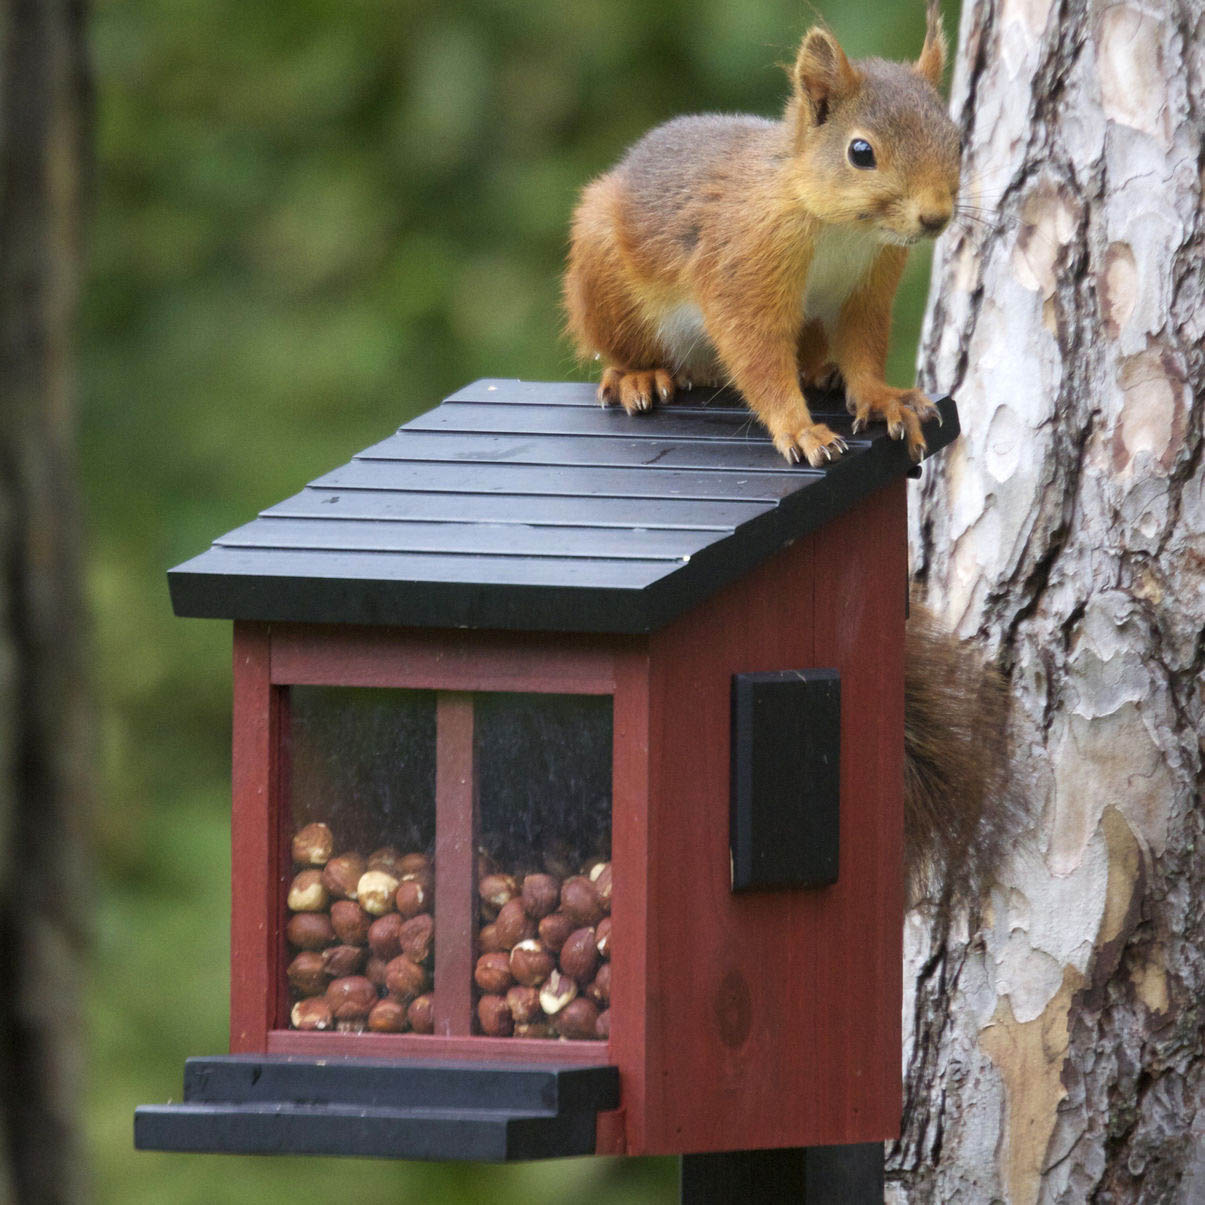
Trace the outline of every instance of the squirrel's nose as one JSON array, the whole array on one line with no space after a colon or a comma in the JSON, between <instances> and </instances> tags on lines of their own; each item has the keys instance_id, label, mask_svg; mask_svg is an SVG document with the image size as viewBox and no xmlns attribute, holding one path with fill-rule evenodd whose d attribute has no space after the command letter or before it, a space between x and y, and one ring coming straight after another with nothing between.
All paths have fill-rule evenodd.
<instances>
[{"instance_id":1,"label":"squirrel's nose","mask_svg":"<svg viewBox=\"0 0 1205 1205\"><path fill-rule=\"evenodd\" d=\"M949 219L949 213L939 213L927 214L923 213L918 216L919 223L927 233L935 234L944 228Z\"/></svg>"}]
</instances>

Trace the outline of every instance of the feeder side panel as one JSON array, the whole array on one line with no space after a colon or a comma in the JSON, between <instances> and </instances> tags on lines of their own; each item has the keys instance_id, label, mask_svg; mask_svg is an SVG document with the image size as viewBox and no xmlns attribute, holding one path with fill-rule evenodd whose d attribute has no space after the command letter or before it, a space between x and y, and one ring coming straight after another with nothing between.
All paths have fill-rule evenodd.
<instances>
[{"instance_id":1,"label":"feeder side panel","mask_svg":"<svg viewBox=\"0 0 1205 1205\"><path fill-rule=\"evenodd\" d=\"M231 859L232 890L230 1052L253 1053L266 1051L268 1031L276 1025L282 1006L279 932L283 922L277 786L280 713L279 693L270 685L270 641L268 625L249 623L234 624Z\"/></svg>"},{"instance_id":2,"label":"feeder side panel","mask_svg":"<svg viewBox=\"0 0 1205 1205\"><path fill-rule=\"evenodd\" d=\"M875 491L852 511L785 550L652 638L651 730L655 753L650 775L648 1070L643 1125L629 1128L630 1153L694 1152L871 1141L897 1133L900 1103L902 709L906 511L903 481ZM836 668L842 681L840 878L833 886L732 893L728 838L731 675L793 668Z\"/></svg>"}]
</instances>

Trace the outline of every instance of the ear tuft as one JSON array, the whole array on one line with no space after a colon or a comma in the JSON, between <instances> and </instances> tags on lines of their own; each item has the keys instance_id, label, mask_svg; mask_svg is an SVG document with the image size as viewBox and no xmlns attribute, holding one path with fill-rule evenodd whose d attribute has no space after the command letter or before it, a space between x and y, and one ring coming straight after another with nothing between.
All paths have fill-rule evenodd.
<instances>
[{"instance_id":1,"label":"ear tuft","mask_svg":"<svg viewBox=\"0 0 1205 1205\"><path fill-rule=\"evenodd\" d=\"M947 44L939 0L927 0L926 11L926 38L919 57L914 66L914 70L925 79L936 89L940 89L947 53Z\"/></svg>"},{"instance_id":2,"label":"ear tuft","mask_svg":"<svg viewBox=\"0 0 1205 1205\"><path fill-rule=\"evenodd\" d=\"M831 103L853 91L857 83L857 75L836 39L828 30L815 26L807 32L799 49L794 71L794 82L797 93L810 110L814 125L822 124L826 119Z\"/></svg>"}]
</instances>

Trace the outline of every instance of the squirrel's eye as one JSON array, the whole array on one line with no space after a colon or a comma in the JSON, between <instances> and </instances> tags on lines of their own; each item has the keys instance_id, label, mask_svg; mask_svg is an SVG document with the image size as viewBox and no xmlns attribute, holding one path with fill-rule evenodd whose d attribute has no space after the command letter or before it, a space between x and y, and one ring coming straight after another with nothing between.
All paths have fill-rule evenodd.
<instances>
[{"instance_id":1,"label":"squirrel's eye","mask_svg":"<svg viewBox=\"0 0 1205 1205\"><path fill-rule=\"evenodd\" d=\"M876 165L876 161L874 151L868 142L859 138L851 141L848 148L848 157L851 164L859 169L873 169Z\"/></svg>"}]
</instances>

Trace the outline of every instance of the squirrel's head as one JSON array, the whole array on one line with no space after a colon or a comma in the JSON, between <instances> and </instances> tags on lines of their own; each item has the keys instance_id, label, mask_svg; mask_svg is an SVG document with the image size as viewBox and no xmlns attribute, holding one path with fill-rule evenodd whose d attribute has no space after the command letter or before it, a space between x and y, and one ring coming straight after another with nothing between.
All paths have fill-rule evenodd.
<instances>
[{"instance_id":1,"label":"squirrel's head","mask_svg":"<svg viewBox=\"0 0 1205 1205\"><path fill-rule=\"evenodd\" d=\"M804 36L792 75L794 87L786 118L793 127L795 176L801 200L821 221L873 228L885 242L908 244L940 233L952 215L959 182L960 138L938 91L945 62L946 43L937 0L928 0L926 40L918 60L911 64L869 59L851 63L830 31L816 26Z\"/></svg>"}]
</instances>

